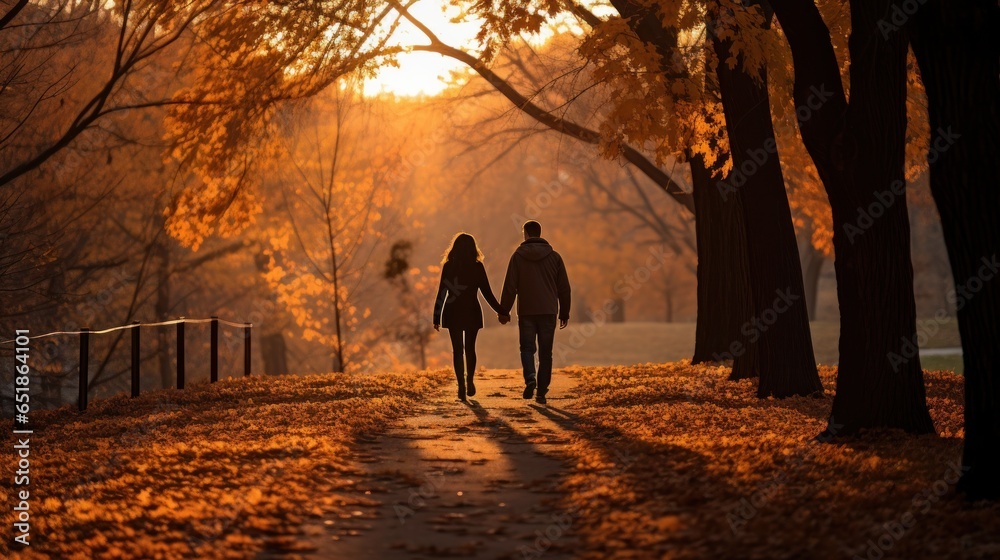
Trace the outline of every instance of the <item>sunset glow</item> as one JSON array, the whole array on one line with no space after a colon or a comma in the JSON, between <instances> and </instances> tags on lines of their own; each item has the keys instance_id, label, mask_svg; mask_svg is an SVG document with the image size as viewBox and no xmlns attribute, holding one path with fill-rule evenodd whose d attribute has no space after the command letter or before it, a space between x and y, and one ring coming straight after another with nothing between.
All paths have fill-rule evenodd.
<instances>
[{"instance_id":1,"label":"sunset glow","mask_svg":"<svg viewBox=\"0 0 1000 560\"><path fill-rule=\"evenodd\" d=\"M435 95L447 88L451 72L462 69L464 65L453 59L427 52L407 52L397 56L398 66L381 68L376 77L365 82L364 90L367 95L386 93L404 96ZM410 7L410 12L433 31L444 42L448 45L469 50L475 50L475 36L481 24L477 21L452 22L461 12L445 0L424 0ZM410 46L428 44L427 39L416 27L403 19L394 34L393 45Z\"/></svg>"},{"instance_id":2,"label":"sunset glow","mask_svg":"<svg viewBox=\"0 0 1000 560\"><path fill-rule=\"evenodd\" d=\"M465 69L464 65L456 60L433 53L421 52L406 52L397 56L398 67L381 67L376 77L365 82L364 91L367 96L388 93L401 96L437 95L451 84L451 73ZM422 0L409 8L410 13L430 29L444 44L475 53L478 48L475 37L481 26L481 20L477 18L460 19L461 11L446 0ZM581 34L583 30L572 15L563 14L551 20L539 33L526 38L532 45L541 45L559 33ZM390 44L405 47L412 47L429 43L423 33L405 19L401 19ZM584 2L598 17L607 17L610 13L607 7Z\"/></svg>"},{"instance_id":3,"label":"sunset glow","mask_svg":"<svg viewBox=\"0 0 1000 560\"><path fill-rule=\"evenodd\" d=\"M2 459L0 559L347 558L417 560L433 557L585 560L603 558L1000 559L1000 188L1000 58L996 55L999 1L808 0L801 2L539 0L140 1L16 0L0 8L0 427L11 441Z\"/></svg>"}]
</instances>

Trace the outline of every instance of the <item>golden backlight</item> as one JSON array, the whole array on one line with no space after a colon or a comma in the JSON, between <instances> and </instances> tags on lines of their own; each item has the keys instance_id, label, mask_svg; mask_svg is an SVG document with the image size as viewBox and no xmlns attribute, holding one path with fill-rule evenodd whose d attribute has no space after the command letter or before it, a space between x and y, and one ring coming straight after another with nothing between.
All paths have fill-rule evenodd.
<instances>
[{"instance_id":1,"label":"golden backlight","mask_svg":"<svg viewBox=\"0 0 1000 560\"><path fill-rule=\"evenodd\" d=\"M409 52L398 55L399 67L383 67L376 77L365 82L364 89L366 95L375 95L386 93L402 96L435 95L447 87L450 73L463 67L459 61L432 53L420 52ZM480 25L478 21L452 22L461 12L446 0L422 0L411 7L410 12L434 32L445 43L466 50L476 50L475 37ZM393 36L393 44L404 46L427 44L427 39L419 30L403 19Z\"/></svg>"},{"instance_id":2,"label":"golden backlight","mask_svg":"<svg viewBox=\"0 0 1000 560\"><path fill-rule=\"evenodd\" d=\"M464 65L456 60L433 53L421 52L406 52L397 56L398 67L382 67L376 77L365 82L363 91L367 95L377 95L386 93L402 96L436 95L448 87L452 72L463 69ZM446 0L421 0L409 8L409 12L433 32L445 44L475 54L479 47L475 38L482 22L478 18L468 17L456 21L463 12ZM559 33L579 34L583 31L574 18L565 13L552 19L549 25L533 35L521 37L534 45L541 45ZM422 32L402 17L390 44L406 47L428 44L428 40ZM583 5L591 9L599 17L607 17L610 9L584 0Z\"/></svg>"}]
</instances>

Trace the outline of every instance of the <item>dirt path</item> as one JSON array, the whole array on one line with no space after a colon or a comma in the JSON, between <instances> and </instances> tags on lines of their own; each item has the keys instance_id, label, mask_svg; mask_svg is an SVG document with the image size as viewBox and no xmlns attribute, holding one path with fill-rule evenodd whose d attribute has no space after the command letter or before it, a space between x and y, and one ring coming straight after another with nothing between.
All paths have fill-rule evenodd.
<instances>
[{"instance_id":1,"label":"dirt path","mask_svg":"<svg viewBox=\"0 0 1000 560\"><path fill-rule=\"evenodd\" d=\"M406 419L401 426L363 445L361 460L364 466L359 487L373 501L371 506L358 508L349 519L324 520L309 527L318 548L309 558L337 558L408 559L449 557L504 558L567 558L574 545L572 532L563 530L567 517L559 511L559 478L564 469L562 461L575 422L567 410L575 397L575 380L556 373L546 407L521 398L522 383L519 371L491 370L477 374L478 394L465 405L456 399L453 383L440 390L417 414ZM555 538L539 538L547 533Z\"/></svg>"}]
</instances>

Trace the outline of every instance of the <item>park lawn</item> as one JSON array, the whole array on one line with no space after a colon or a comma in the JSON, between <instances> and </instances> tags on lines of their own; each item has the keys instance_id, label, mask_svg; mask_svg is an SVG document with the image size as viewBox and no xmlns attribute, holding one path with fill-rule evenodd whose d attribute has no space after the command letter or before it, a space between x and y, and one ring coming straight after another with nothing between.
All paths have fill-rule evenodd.
<instances>
[{"instance_id":1,"label":"park lawn","mask_svg":"<svg viewBox=\"0 0 1000 560\"><path fill-rule=\"evenodd\" d=\"M929 371L926 376L929 404L939 434L916 437L893 431L869 433L859 438L820 443L813 438L825 428L834 390L835 369L820 368L827 395L823 398L757 399L753 381L727 382L728 368L677 363L628 367L570 368L562 372L580 377L579 400L571 412L576 414L577 436L572 448L572 469L566 481L566 509L574 513L572 532L583 541L581 558L979 558L1000 556L1000 505L967 504L957 497L953 487L962 444L962 378L951 372Z\"/></svg>"},{"instance_id":2,"label":"park lawn","mask_svg":"<svg viewBox=\"0 0 1000 560\"><path fill-rule=\"evenodd\" d=\"M304 516L351 516L361 494L353 491L352 443L385 429L449 376L440 371L350 375L340 374L243 378L185 389L148 392L133 400L122 396L96 402L82 415L69 408L34 413L31 441L31 547L17 553L19 558L247 558L262 550L291 551L306 546L299 536ZM6 472L1 485L4 497L13 496L13 472ZM0 558L11 558L11 537L0 543ZM10 530L13 517L12 507L4 507L2 524ZM11 432L12 421L4 418L0 429Z\"/></svg>"},{"instance_id":3,"label":"park lawn","mask_svg":"<svg viewBox=\"0 0 1000 560\"><path fill-rule=\"evenodd\" d=\"M554 358L554 367L628 365L648 363L665 363L690 358L694 348L695 323L627 322L597 324L591 323L571 324L566 330L557 331ZM516 325L498 326L491 319L493 315L486 313L487 328L480 332L478 343L479 365L491 369L515 369L520 367ZM834 365L838 362L839 321L813 321L810 325L816 360L819 364ZM918 321L918 330L928 336L920 341L923 348L953 348L961 346L955 319L940 321L928 319ZM444 367L451 364L450 345L447 333L442 332L432 339L429 352L436 364ZM961 355L936 357L945 359L931 362L925 369L949 369L961 371Z\"/></svg>"},{"instance_id":4,"label":"park lawn","mask_svg":"<svg viewBox=\"0 0 1000 560\"><path fill-rule=\"evenodd\" d=\"M957 373L962 374L964 370L963 358L961 354L941 356L921 356L920 358L922 367L926 370L945 370Z\"/></svg>"}]
</instances>

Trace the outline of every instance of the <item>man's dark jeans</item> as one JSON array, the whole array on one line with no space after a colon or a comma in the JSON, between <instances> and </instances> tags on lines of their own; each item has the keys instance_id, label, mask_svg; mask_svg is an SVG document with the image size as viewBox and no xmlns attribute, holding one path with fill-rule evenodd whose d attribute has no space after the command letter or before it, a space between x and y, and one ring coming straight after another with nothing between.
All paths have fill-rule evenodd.
<instances>
[{"instance_id":1,"label":"man's dark jeans","mask_svg":"<svg viewBox=\"0 0 1000 560\"><path fill-rule=\"evenodd\" d=\"M536 382L535 355L537 348L538 356L537 389L538 395L545 396L551 380L553 345L557 319L556 315L518 315L520 353L525 383L529 385Z\"/></svg>"}]
</instances>

